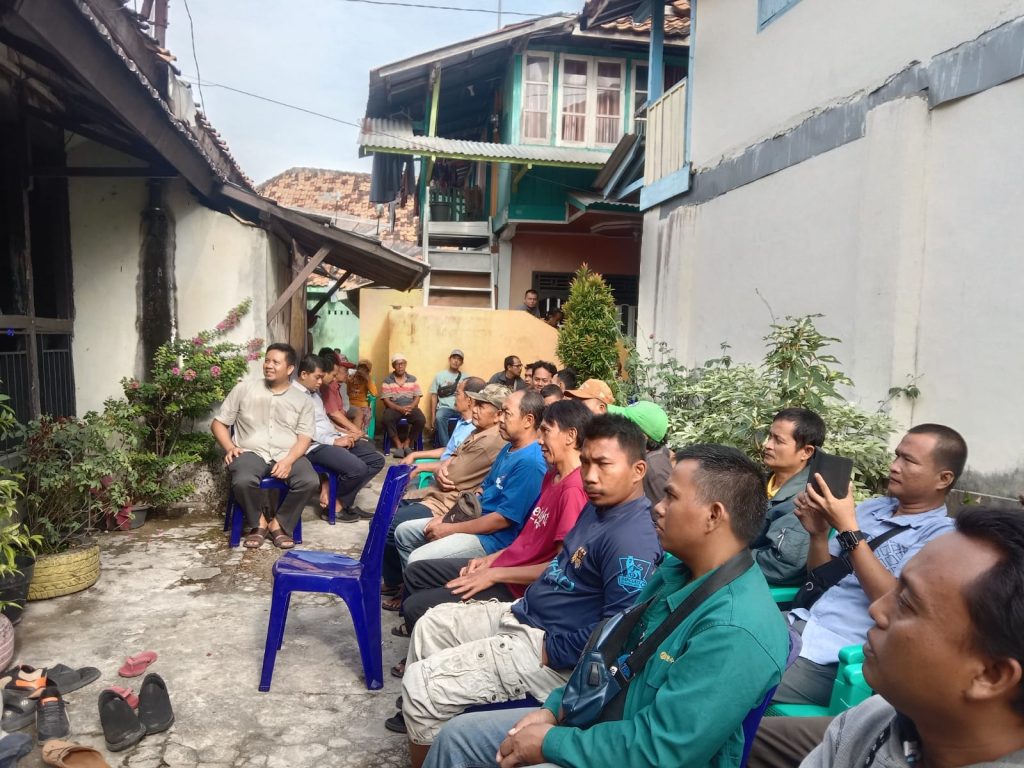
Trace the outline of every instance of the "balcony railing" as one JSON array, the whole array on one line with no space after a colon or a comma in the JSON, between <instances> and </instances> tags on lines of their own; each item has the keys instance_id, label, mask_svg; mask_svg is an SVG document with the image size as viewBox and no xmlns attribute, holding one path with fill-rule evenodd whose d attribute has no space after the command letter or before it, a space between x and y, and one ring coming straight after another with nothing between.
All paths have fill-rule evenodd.
<instances>
[{"instance_id":1,"label":"balcony railing","mask_svg":"<svg viewBox=\"0 0 1024 768\"><path fill-rule=\"evenodd\" d=\"M686 79L684 79L670 89L659 99L649 105L647 113L644 182L649 185L682 169L685 164Z\"/></svg>"}]
</instances>

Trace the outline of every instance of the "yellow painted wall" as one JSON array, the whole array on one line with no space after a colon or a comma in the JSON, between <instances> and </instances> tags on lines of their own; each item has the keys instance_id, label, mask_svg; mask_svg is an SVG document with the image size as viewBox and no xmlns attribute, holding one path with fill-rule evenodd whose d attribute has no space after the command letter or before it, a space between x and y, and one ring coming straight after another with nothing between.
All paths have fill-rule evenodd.
<instances>
[{"instance_id":1,"label":"yellow painted wall","mask_svg":"<svg viewBox=\"0 0 1024 768\"><path fill-rule=\"evenodd\" d=\"M525 364L540 359L548 360L561 367L555 354L557 330L522 311L418 306L394 308L387 306L387 333L370 329L369 323L378 323L379 307L368 313L364 304L361 308L361 323L366 323L361 330L360 357L372 350L374 365L374 379L379 383L390 371L390 355L396 352L404 353L408 359L408 372L416 376L425 394L435 373L447 368L447 359L453 348L463 349L465 356L463 371L468 375L479 376L486 379L503 368L504 357L511 354L518 355ZM427 412L427 397L421 401L422 409Z\"/></svg>"},{"instance_id":2,"label":"yellow painted wall","mask_svg":"<svg viewBox=\"0 0 1024 768\"><path fill-rule=\"evenodd\" d=\"M394 308L403 307L421 306L423 300L421 288L406 292L388 289L365 288L360 291L359 310L359 359L370 359L373 364L372 376L379 389L380 382L390 372L389 355L389 335L388 315Z\"/></svg>"}]
</instances>

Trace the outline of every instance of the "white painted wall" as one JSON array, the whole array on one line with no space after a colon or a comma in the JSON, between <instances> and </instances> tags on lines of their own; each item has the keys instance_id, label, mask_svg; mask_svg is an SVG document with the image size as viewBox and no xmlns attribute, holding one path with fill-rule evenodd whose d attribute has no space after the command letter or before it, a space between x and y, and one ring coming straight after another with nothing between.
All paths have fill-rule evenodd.
<instances>
[{"instance_id":1,"label":"white painted wall","mask_svg":"<svg viewBox=\"0 0 1024 768\"><path fill-rule=\"evenodd\" d=\"M722 155L729 155L801 120L809 112L877 86L914 61L923 61L1024 13L1024 0L858 0L802 0L759 33L757 29L757 0L697 0L693 79L693 161L697 169L714 165Z\"/></svg>"},{"instance_id":2,"label":"white painted wall","mask_svg":"<svg viewBox=\"0 0 1024 768\"><path fill-rule=\"evenodd\" d=\"M837 351L863 405L873 408L891 386L906 384L906 374L920 376L921 398L895 414L907 425L934 420L960 429L970 444L970 467L982 472L1001 471L1024 464L1024 399L1022 395L1024 318L1018 291L1023 274L1019 254L1024 235L1024 189L1010 169L1024 166L1024 145L1019 138L1019 126L1024 123L1024 78L929 111L923 96L885 104L868 114L866 137L697 206L677 209L662 222L657 209L646 214L641 271L641 330L669 343L682 361L693 364L717 355L720 341L729 341L735 358L752 362L763 355L762 341L771 319L759 291L779 320L785 315L825 313L820 329L845 340Z\"/></svg>"},{"instance_id":3,"label":"white painted wall","mask_svg":"<svg viewBox=\"0 0 1024 768\"><path fill-rule=\"evenodd\" d=\"M147 201L145 180L76 178L69 181L70 221L74 281L75 331L73 344L78 412L101 408L105 399L120 392L119 379L142 374L136 324L139 251L141 244L140 215ZM269 304L281 289L277 266L285 257L283 245L260 228L246 226L229 216L207 209L194 199L182 181L168 184L168 207L176 223L176 272L179 333L186 337L218 323L231 308L247 297L253 297L252 311L228 337L241 343L253 337L267 338L266 314ZM69 157L69 164L76 164L77 158Z\"/></svg>"}]
</instances>

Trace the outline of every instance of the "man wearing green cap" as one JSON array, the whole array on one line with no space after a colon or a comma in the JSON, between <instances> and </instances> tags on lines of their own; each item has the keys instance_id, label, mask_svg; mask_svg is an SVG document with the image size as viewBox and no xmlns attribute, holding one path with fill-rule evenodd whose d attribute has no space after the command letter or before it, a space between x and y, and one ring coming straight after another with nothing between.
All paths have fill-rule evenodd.
<instances>
[{"instance_id":1,"label":"man wearing green cap","mask_svg":"<svg viewBox=\"0 0 1024 768\"><path fill-rule=\"evenodd\" d=\"M653 506L659 503L665 496L665 490L673 468L671 453L665 443L668 425L668 416L659 405L649 401L638 401L626 407L607 405L607 412L622 415L637 424L647 437L646 452L647 473L643 479L644 491Z\"/></svg>"}]
</instances>

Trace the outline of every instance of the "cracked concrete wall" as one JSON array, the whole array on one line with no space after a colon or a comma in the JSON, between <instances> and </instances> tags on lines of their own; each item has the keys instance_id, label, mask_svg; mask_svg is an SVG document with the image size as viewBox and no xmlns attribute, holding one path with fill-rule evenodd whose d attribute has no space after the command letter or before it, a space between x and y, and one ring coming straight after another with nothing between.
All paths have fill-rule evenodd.
<instances>
[{"instance_id":1,"label":"cracked concrete wall","mask_svg":"<svg viewBox=\"0 0 1024 768\"><path fill-rule=\"evenodd\" d=\"M844 339L837 351L863 405L873 408L891 386L905 384L907 374L920 376L921 397L913 406L901 405L894 414L905 425L937 420L962 430L971 448L970 467L979 472L1003 471L1024 464L1019 436L1024 430L1024 408L1019 392L1024 363L1017 350L1024 335L1024 317L1013 291L1022 281L1018 247L1024 235L1024 192L1013 169L1024 166L1024 147L1017 134L1024 118L1024 77L976 94L929 109L926 93L884 102L867 113L863 137L700 203L687 205L686 198L646 213L641 271L641 330L669 343L683 362L692 364L717 355L720 341L728 341L737 360L757 360L764 354L761 339L774 316L824 312L821 330Z\"/></svg>"},{"instance_id":2,"label":"cracked concrete wall","mask_svg":"<svg viewBox=\"0 0 1024 768\"><path fill-rule=\"evenodd\" d=\"M692 156L695 169L703 169L759 140L795 124L809 114L833 102L876 87L914 61L922 61L1024 13L1024 0L973 0L966 2L923 0L864 0L854 3L847 0L806 0L798 3L762 31L757 32L757 0L716 0L697 4L693 96Z\"/></svg>"},{"instance_id":3,"label":"cracked concrete wall","mask_svg":"<svg viewBox=\"0 0 1024 768\"><path fill-rule=\"evenodd\" d=\"M137 358L136 293L142 232L139 219L147 201L145 179L75 178L69 180L70 229L74 279L75 319L73 349L78 413L101 408L105 399L120 393L120 378L141 374ZM266 310L283 287L280 266L285 260L284 246L260 228L250 227L198 203L180 179L167 184L167 202L175 223L176 326L180 335L189 336L220 321L231 308L247 297L253 297L252 311L228 337L240 343L255 336L267 338ZM110 152L92 144L71 146L69 165L116 164L122 160L110 156Z\"/></svg>"}]
</instances>

